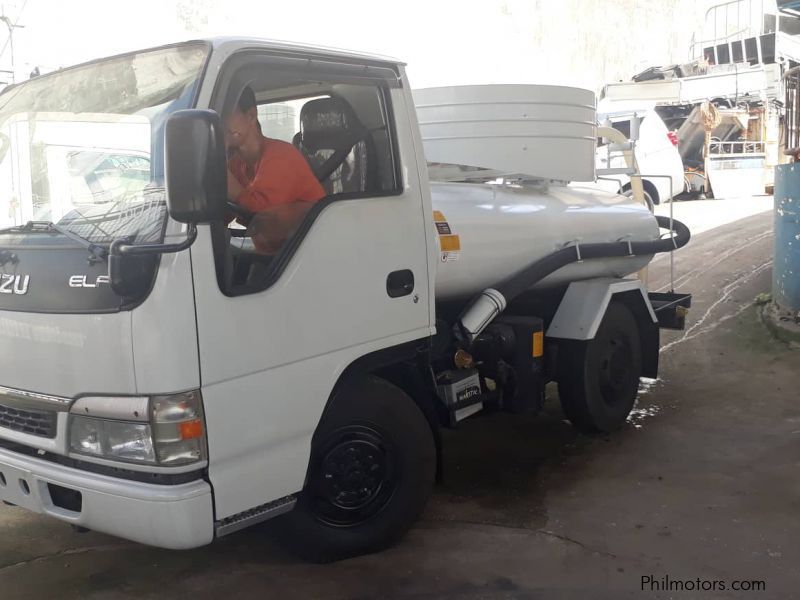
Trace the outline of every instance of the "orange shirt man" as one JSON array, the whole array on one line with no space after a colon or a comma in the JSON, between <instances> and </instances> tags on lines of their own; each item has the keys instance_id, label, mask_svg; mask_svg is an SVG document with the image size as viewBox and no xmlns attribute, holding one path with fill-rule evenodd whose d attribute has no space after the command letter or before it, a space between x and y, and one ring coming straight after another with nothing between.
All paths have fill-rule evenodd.
<instances>
[{"instance_id":1,"label":"orange shirt man","mask_svg":"<svg viewBox=\"0 0 800 600\"><path fill-rule=\"evenodd\" d=\"M300 152L292 144L264 137L258 122L255 96L251 88L245 87L236 108L225 122L226 145L230 156L228 163L228 195L231 201L255 214L248 228L257 251L264 254L275 254L297 227L313 204L325 196L324 190Z\"/></svg>"}]
</instances>

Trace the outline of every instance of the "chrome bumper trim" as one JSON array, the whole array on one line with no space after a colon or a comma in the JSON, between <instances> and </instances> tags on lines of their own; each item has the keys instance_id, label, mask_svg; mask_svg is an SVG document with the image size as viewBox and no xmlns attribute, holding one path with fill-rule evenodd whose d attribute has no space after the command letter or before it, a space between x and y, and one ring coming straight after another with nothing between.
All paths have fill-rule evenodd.
<instances>
[{"instance_id":1,"label":"chrome bumper trim","mask_svg":"<svg viewBox=\"0 0 800 600\"><path fill-rule=\"evenodd\" d=\"M64 397L54 396L0 386L0 404L7 406L16 408L48 409L57 412L68 412L73 399Z\"/></svg>"}]
</instances>

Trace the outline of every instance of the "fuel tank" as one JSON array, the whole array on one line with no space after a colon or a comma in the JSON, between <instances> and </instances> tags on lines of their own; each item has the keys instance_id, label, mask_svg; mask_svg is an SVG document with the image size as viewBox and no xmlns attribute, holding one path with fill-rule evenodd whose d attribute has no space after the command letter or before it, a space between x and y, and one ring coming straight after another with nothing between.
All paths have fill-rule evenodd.
<instances>
[{"instance_id":1,"label":"fuel tank","mask_svg":"<svg viewBox=\"0 0 800 600\"><path fill-rule=\"evenodd\" d=\"M431 189L439 252L436 276L436 296L442 300L453 300L471 296L502 281L537 260L567 245L622 241L651 241L659 238L659 229L655 218L646 207L627 197L594 189L544 183L525 185L470 183L432 183ZM558 286L577 280L604 276L622 277L642 269L652 259L651 255L579 261L562 268L538 283L535 287Z\"/></svg>"}]
</instances>

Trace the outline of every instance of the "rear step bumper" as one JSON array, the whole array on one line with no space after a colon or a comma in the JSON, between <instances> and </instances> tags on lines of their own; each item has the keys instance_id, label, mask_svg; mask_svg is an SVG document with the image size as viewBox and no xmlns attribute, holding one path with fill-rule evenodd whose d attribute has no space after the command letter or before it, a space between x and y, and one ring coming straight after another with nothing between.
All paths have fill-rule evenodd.
<instances>
[{"instance_id":1,"label":"rear step bumper","mask_svg":"<svg viewBox=\"0 0 800 600\"><path fill-rule=\"evenodd\" d=\"M660 328L678 330L683 330L685 327L685 318L692 301L692 295L672 292L665 293L653 292L649 292L648 296L654 312L658 320Z\"/></svg>"}]
</instances>

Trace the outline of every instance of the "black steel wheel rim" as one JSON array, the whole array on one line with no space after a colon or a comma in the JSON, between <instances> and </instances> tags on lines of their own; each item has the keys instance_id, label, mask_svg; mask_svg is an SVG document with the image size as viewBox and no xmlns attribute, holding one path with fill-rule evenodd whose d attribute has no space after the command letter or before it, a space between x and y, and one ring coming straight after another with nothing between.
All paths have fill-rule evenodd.
<instances>
[{"instance_id":1,"label":"black steel wheel rim","mask_svg":"<svg viewBox=\"0 0 800 600\"><path fill-rule=\"evenodd\" d=\"M615 405L624 400L627 393L631 386L633 376L633 354L630 342L625 336L619 335L611 338L605 346L600 360L599 377L600 392L607 405Z\"/></svg>"},{"instance_id":2,"label":"black steel wheel rim","mask_svg":"<svg viewBox=\"0 0 800 600\"><path fill-rule=\"evenodd\" d=\"M308 490L311 509L316 518L326 524L338 527L352 527L362 524L383 510L395 492L397 481L396 458L391 440L374 424L360 424L341 427L330 433L313 454Z\"/></svg>"}]
</instances>

